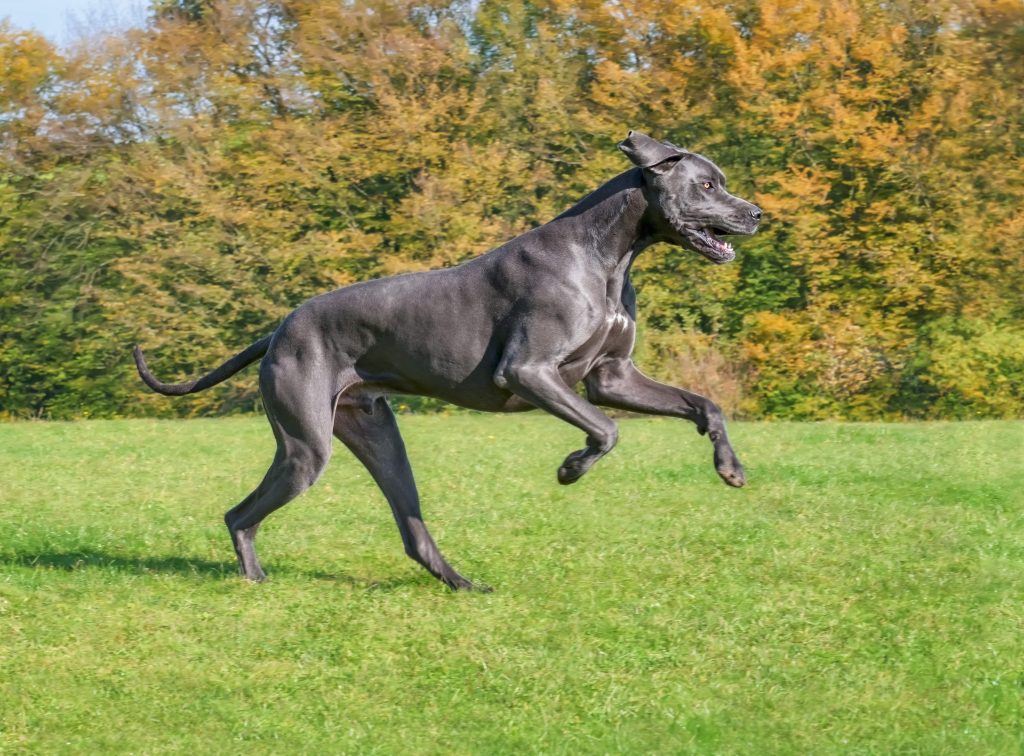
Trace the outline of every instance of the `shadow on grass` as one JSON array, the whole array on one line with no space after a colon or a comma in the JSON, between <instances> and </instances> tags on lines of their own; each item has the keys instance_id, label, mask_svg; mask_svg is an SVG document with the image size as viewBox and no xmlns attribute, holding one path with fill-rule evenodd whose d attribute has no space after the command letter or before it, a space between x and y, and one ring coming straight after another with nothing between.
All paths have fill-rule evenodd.
<instances>
[{"instance_id":1,"label":"shadow on grass","mask_svg":"<svg viewBox=\"0 0 1024 756\"><path fill-rule=\"evenodd\" d=\"M158 556L143 557L111 554L89 549L77 549L63 552L51 551L35 553L0 553L0 566L22 567L71 571L87 569L99 569L132 574L165 573L223 579L241 579L235 560L217 562L186 557ZM382 580L374 580L343 574L334 574L310 570L297 569L282 565L269 569L271 581L274 575L289 576L340 583L371 591L384 591L406 586L433 583L424 576L414 575L398 576Z\"/></svg>"}]
</instances>

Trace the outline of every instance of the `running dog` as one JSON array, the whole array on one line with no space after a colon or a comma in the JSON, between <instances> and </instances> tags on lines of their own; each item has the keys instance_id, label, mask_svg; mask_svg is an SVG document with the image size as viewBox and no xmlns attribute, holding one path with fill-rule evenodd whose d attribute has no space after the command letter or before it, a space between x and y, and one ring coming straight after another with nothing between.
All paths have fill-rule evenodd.
<instances>
[{"instance_id":1,"label":"running dog","mask_svg":"<svg viewBox=\"0 0 1024 756\"><path fill-rule=\"evenodd\" d=\"M133 351L141 378L156 392L178 396L212 387L261 357L259 382L266 413L278 444L275 458L260 485L224 516L244 576L256 582L266 578L253 546L258 527L266 517L310 487L322 473L332 453L332 434L342 441L366 467L389 501L407 554L450 588L489 590L461 576L446 562L423 522L412 471L387 395L420 394L477 410L506 413L540 408L586 432L586 446L568 455L556 473L560 484L573 484L617 444L617 425L594 405L687 419L712 440L716 470L727 485L744 485L744 471L729 442L720 408L701 395L658 383L642 374L631 362L636 328L635 292L628 274L639 252L659 241L690 249L719 264L734 260L734 249L719 236L755 233L762 215L760 208L727 192L724 173L706 158L632 130L619 147L634 165L549 222L457 267L361 282L313 298L294 310L275 330L199 380L164 385L149 372L139 346ZM582 381L587 399L573 390Z\"/></svg>"}]
</instances>

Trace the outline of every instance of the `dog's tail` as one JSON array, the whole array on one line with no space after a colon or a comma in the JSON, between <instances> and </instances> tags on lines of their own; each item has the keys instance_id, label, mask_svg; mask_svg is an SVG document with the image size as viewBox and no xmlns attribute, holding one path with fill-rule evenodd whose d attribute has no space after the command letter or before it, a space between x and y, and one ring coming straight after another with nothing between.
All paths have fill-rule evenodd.
<instances>
[{"instance_id":1,"label":"dog's tail","mask_svg":"<svg viewBox=\"0 0 1024 756\"><path fill-rule=\"evenodd\" d=\"M156 392L171 396L177 396L200 391L222 382L249 364L264 356L268 349L272 334L256 342L209 373L198 379L176 384L161 383L148 369L141 349L138 345L134 346L133 352L138 371L143 381Z\"/></svg>"}]
</instances>

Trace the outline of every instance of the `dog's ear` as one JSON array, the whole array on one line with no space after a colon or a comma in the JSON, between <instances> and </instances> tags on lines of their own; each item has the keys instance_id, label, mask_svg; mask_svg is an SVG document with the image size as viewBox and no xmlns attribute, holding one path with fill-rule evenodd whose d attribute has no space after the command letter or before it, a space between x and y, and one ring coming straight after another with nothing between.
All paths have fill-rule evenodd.
<instances>
[{"instance_id":1,"label":"dog's ear","mask_svg":"<svg viewBox=\"0 0 1024 756\"><path fill-rule=\"evenodd\" d=\"M623 151L635 165L659 173L663 173L685 156L686 152L673 145L655 140L645 134L631 130L626 139L618 144L619 149Z\"/></svg>"}]
</instances>

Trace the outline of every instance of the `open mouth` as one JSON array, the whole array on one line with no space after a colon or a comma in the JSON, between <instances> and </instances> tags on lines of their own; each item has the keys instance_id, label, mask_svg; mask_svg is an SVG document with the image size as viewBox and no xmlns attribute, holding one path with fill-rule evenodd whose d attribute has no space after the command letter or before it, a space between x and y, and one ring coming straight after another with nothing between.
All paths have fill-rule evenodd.
<instances>
[{"instance_id":1,"label":"open mouth","mask_svg":"<svg viewBox=\"0 0 1024 756\"><path fill-rule=\"evenodd\" d=\"M713 262L720 264L731 261L735 258L735 252L731 244L718 238L717 234L723 235L728 233L716 227L707 227L703 228L686 228L688 240L694 245L696 250Z\"/></svg>"}]
</instances>

